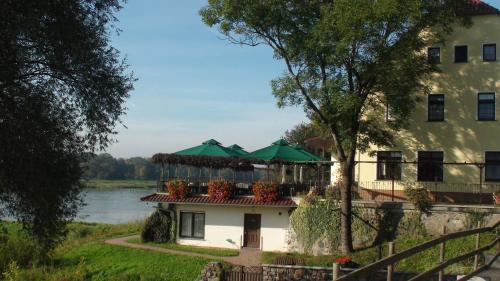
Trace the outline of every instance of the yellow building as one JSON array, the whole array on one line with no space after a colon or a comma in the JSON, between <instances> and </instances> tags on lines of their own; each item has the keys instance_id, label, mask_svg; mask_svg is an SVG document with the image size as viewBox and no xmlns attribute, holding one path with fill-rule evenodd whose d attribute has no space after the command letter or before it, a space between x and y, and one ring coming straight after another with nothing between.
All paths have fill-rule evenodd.
<instances>
[{"instance_id":1,"label":"yellow building","mask_svg":"<svg viewBox=\"0 0 500 281\"><path fill-rule=\"evenodd\" d=\"M427 49L429 59L438 61L441 72L434 74L430 82L431 93L419 94L420 99L411 117L410 128L397 134L395 147L374 147L367 153L358 153L355 174L359 195L367 199L394 200L403 199L405 186L423 187L428 189L431 196L440 201L451 202L479 202L486 203L492 201L492 192L500 191L500 122L498 118L500 110L496 103L500 93L500 64L497 53L497 46L500 42L500 11L482 2L478 1L473 3L469 12L473 25L469 27L456 27L452 33L446 37L445 44L432 46ZM335 164L332 169L332 181L335 181ZM380 113L381 118L387 117L385 113ZM482 169L481 163L486 163Z\"/></svg>"}]
</instances>

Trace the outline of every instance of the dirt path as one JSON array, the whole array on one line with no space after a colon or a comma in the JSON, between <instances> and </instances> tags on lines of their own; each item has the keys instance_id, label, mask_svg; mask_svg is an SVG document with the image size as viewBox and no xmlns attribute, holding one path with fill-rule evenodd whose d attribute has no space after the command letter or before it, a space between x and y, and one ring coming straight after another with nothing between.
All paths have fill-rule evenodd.
<instances>
[{"instance_id":1,"label":"dirt path","mask_svg":"<svg viewBox=\"0 0 500 281\"><path fill-rule=\"evenodd\" d=\"M121 246L130 248L139 249L150 251L181 255L189 256L206 258L207 259L222 260L235 265L254 266L260 265L261 255L261 251L254 249L248 249L244 248L240 250L240 254L238 256L230 257L224 257L183 251L163 248L149 245L138 244L127 242L129 240L139 238L139 235L134 235L132 236L123 237L107 240L104 242L107 244Z\"/></svg>"}]
</instances>

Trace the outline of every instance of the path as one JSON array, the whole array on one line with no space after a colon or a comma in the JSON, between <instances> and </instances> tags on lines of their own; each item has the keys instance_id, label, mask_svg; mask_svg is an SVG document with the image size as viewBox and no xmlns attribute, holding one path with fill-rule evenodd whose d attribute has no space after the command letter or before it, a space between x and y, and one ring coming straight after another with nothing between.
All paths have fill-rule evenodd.
<instances>
[{"instance_id":1,"label":"path","mask_svg":"<svg viewBox=\"0 0 500 281\"><path fill-rule=\"evenodd\" d=\"M127 242L129 240L135 239L139 238L139 235L135 235L131 236L123 237L107 240L104 242L111 245L116 245L126 247L145 250L172 254L189 256L198 257L209 259L222 260L235 265L255 266L260 265L261 256L261 252L256 249L252 249L244 248L240 250L240 254L238 256L230 257L224 257L205 254L196 253L177 250L163 248L149 245L139 244Z\"/></svg>"}]
</instances>

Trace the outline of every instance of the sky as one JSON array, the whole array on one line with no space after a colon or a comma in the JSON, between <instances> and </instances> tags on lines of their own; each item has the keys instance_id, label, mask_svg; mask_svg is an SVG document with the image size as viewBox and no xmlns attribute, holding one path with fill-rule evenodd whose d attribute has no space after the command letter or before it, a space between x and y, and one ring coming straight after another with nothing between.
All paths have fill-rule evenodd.
<instances>
[{"instance_id":1,"label":"sky","mask_svg":"<svg viewBox=\"0 0 500 281\"><path fill-rule=\"evenodd\" d=\"M270 81L283 73L285 69L282 61L275 60L269 47L263 46L254 47L233 45L223 39L217 30L204 25L198 13L199 9L206 5L206 0L149 0L145 1L129 0L117 15L118 20L117 27L122 30L119 36L112 35L112 45L121 51L138 81L134 83L135 88L126 104L127 113L123 118L124 126L117 126L116 141L105 151L116 157L150 156L159 152L170 153L200 144L204 141L213 138L226 146L236 143L250 151L266 146L283 136L284 132L307 119L301 107L278 108L271 92ZM500 7L500 0L485 1L496 7Z\"/></svg>"},{"instance_id":2,"label":"sky","mask_svg":"<svg viewBox=\"0 0 500 281\"><path fill-rule=\"evenodd\" d=\"M122 30L119 36L113 36L112 45L125 55L132 71L138 79L134 86L135 88L126 104L128 110L123 120L126 127L117 126L118 133L115 137L117 141L108 148L107 152L116 157L151 156L155 153L162 152L169 153L200 144L204 141L213 138L227 146L236 143L250 151L267 146L282 136L286 130L307 119L302 108L291 108L279 109L271 92L270 81L284 72L283 62L274 60L272 51L265 47L246 47L230 44L216 30L204 25L198 13L199 9L206 5L206 1L151 0L145 1L129 0L117 15L119 21L116 25Z\"/></svg>"}]
</instances>

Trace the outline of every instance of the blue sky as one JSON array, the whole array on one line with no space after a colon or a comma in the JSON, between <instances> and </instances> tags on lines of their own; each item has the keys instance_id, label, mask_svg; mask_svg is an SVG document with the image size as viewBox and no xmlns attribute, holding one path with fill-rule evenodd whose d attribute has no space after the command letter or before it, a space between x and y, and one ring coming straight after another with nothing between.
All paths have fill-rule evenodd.
<instances>
[{"instance_id":1,"label":"blue sky","mask_svg":"<svg viewBox=\"0 0 500 281\"><path fill-rule=\"evenodd\" d=\"M127 103L128 111L123 120L127 128L118 126L117 143L112 144L107 151L116 157L144 156L149 157L158 152L165 152L169 153L198 144L207 139L214 138L226 145L237 143L249 151L266 146L283 135L286 130L303 121L307 120L302 108L292 108L278 109L274 98L271 93L270 81L284 72L284 63L273 59L271 49L264 47L250 47L233 45L222 39L216 30L203 25L198 14L199 9L206 4L206 0L157 0L139 1L129 0L117 15L119 21L117 25L122 31L120 36L113 36L112 44L126 56L131 69L139 80L135 84L135 89ZM500 0L486 2L500 8Z\"/></svg>"}]
</instances>

